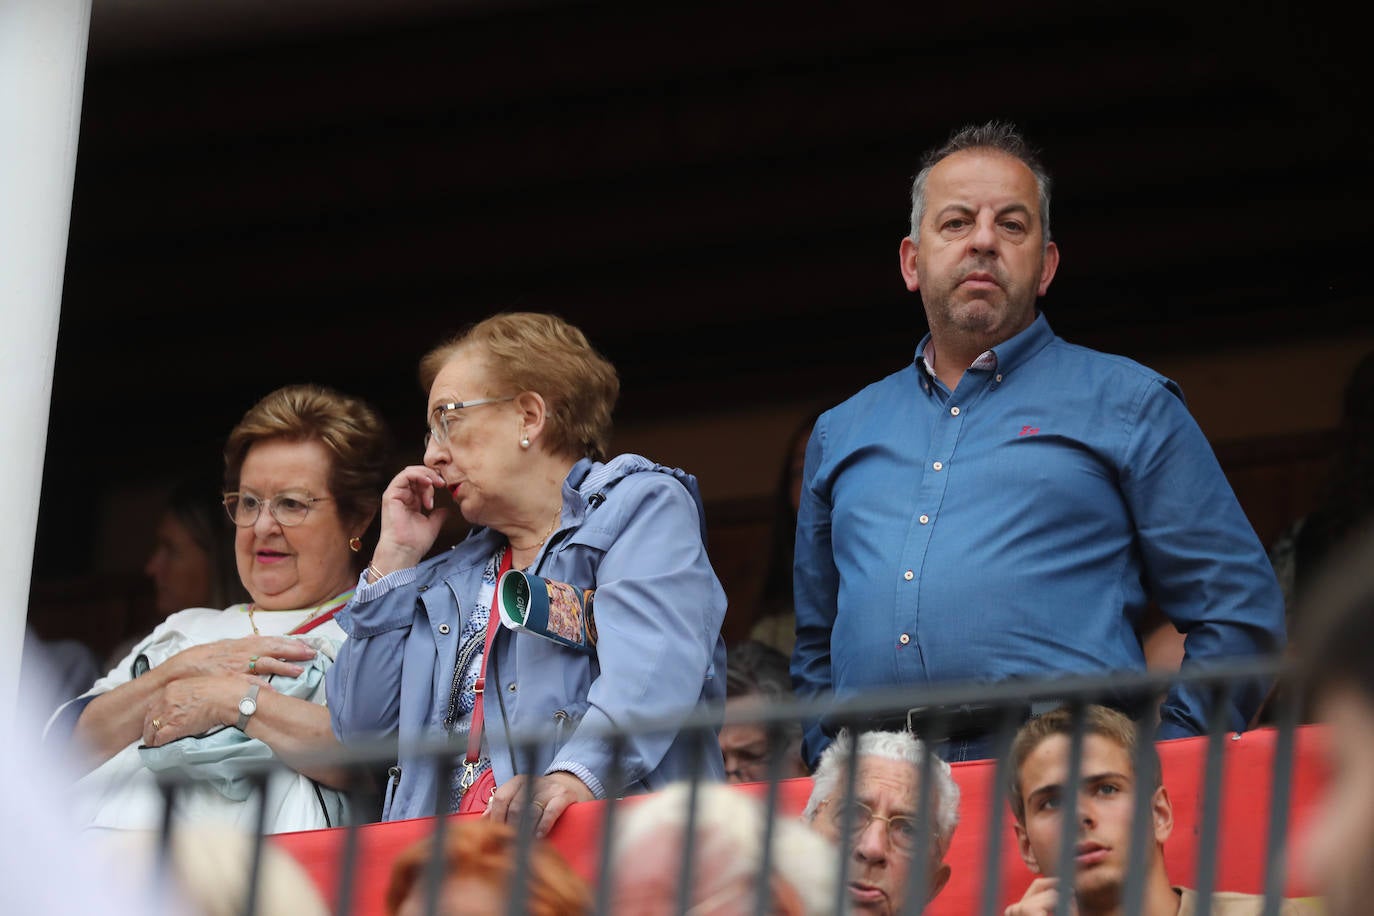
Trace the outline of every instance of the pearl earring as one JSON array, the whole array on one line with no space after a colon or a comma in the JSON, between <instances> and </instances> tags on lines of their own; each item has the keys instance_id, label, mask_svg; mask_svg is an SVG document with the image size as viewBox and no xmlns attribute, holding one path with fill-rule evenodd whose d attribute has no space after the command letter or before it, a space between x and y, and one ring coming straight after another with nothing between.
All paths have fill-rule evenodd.
<instances>
[{"instance_id":1,"label":"pearl earring","mask_svg":"<svg viewBox=\"0 0 1374 916\"><path fill-rule=\"evenodd\" d=\"M523 436L520 441L520 447L527 449L532 445L528 436Z\"/></svg>"}]
</instances>

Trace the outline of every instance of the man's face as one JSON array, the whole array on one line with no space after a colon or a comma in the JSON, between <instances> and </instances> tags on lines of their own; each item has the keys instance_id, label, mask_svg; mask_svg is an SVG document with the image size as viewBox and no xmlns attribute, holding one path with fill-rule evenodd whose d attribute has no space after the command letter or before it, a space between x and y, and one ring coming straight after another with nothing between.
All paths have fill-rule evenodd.
<instances>
[{"instance_id":1,"label":"man's face","mask_svg":"<svg viewBox=\"0 0 1374 916\"><path fill-rule=\"evenodd\" d=\"M1006 340L1030 325L1034 319L1036 298L1047 291L1058 264L1057 246L1044 244L1039 208L1039 198L1034 174L1021 161L1002 153L984 150L966 150L949 156L934 166L927 180L919 243L904 238L901 247L902 272L910 291L920 291L932 332L939 339L969 341L984 349Z\"/></svg>"},{"instance_id":2,"label":"man's face","mask_svg":"<svg viewBox=\"0 0 1374 916\"><path fill-rule=\"evenodd\" d=\"M731 711L747 716L749 710L758 708L760 704L752 697L727 700L726 709L727 722L720 729L718 737L724 759L726 780L731 783L749 782L764 779L768 776L769 745L767 729L758 723L729 721Z\"/></svg>"},{"instance_id":3,"label":"man's face","mask_svg":"<svg viewBox=\"0 0 1374 916\"><path fill-rule=\"evenodd\" d=\"M848 877L849 899L854 913L892 914L901 912L904 904L911 852L894 845L892 838L897 829L881 818L904 817L917 827L919 773L910 763L866 755L859 758L854 798L873 812L874 817L865 824L862 809L856 808L857 816L851 816L850 826L853 831L851 865ZM812 824L818 831L835 843L840 843L844 780L842 776L836 795L822 803ZM937 849L933 827L928 845L930 851L930 872L927 879L927 900L933 899L948 880L951 868L942 861L943 850Z\"/></svg>"},{"instance_id":4,"label":"man's face","mask_svg":"<svg viewBox=\"0 0 1374 916\"><path fill-rule=\"evenodd\" d=\"M1014 826L1022 856L1031 871L1067 880L1072 869L1074 890L1081 913L1108 912L1119 904L1125 882L1136 785L1131 754L1117 743L1100 735L1089 734L1084 737L1081 777L1077 807L1075 860L1060 867L1061 810L1067 789L1070 737L1053 734L1029 754L1020 771L1021 796L1025 807L1025 823ZM1151 809L1155 840L1144 862L1147 870L1157 863L1161 844L1172 829L1172 813L1166 791L1161 787L1154 791Z\"/></svg>"},{"instance_id":5,"label":"man's face","mask_svg":"<svg viewBox=\"0 0 1374 916\"><path fill-rule=\"evenodd\" d=\"M1330 725L1327 752L1331 769L1326 791L1315 817L1304 830L1302 860L1309 877L1326 897L1326 909L1330 916L1347 916L1368 911L1369 901L1374 895L1374 707L1353 688L1336 688L1319 705L1320 720Z\"/></svg>"}]
</instances>

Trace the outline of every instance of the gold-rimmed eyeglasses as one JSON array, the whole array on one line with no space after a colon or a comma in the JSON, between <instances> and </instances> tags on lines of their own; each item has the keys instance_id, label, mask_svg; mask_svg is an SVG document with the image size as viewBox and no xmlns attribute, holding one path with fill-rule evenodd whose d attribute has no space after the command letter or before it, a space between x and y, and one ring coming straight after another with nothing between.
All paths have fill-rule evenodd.
<instances>
[{"instance_id":1,"label":"gold-rimmed eyeglasses","mask_svg":"<svg viewBox=\"0 0 1374 916\"><path fill-rule=\"evenodd\" d=\"M431 441L448 442L450 434L450 421L459 411L469 408L514 400L514 396L486 398L440 404L431 411L428 426L425 435L425 446L427 449Z\"/></svg>"},{"instance_id":2,"label":"gold-rimmed eyeglasses","mask_svg":"<svg viewBox=\"0 0 1374 916\"><path fill-rule=\"evenodd\" d=\"M276 494L268 500L251 493L234 491L224 494L222 502L230 519L236 526L246 528L255 525L265 504L272 518L285 527L297 526L304 522L314 504L331 499L331 497L313 497L307 494L287 492Z\"/></svg>"},{"instance_id":3,"label":"gold-rimmed eyeglasses","mask_svg":"<svg viewBox=\"0 0 1374 916\"><path fill-rule=\"evenodd\" d=\"M837 828L847 825L855 842L873 821L884 822L888 841L893 848L909 853L915 846L919 831L917 819L906 815L880 816L867 805L858 801L853 801L846 805L831 805L831 817Z\"/></svg>"}]
</instances>

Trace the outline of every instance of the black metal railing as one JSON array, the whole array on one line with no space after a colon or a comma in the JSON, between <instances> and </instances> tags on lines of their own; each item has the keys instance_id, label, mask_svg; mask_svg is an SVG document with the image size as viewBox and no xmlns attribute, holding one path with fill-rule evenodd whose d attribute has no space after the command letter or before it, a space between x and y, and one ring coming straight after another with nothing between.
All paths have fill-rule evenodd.
<instances>
[{"instance_id":1,"label":"black metal railing","mask_svg":"<svg viewBox=\"0 0 1374 916\"><path fill-rule=\"evenodd\" d=\"M1026 706L1064 705L1075 713L1067 785L1079 785L1085 737L1083 710L1096 701L1131 710L1139 733L1134 754L1136 773L1149 772L1159 703L1174 686L1202 689L1210 699L1195 884L1199 899L1198 916L1210 915L1217 881L1227 723L1226 713L1232 693L1288 674L1277 659L1253 659L1170 673L1110 674L988 684L946 684L887 690L814 702L797 700L755 707L731 720L758 723L776 739L797 722L824 722L828 730L862 730L874 721L899 719L907 709L923 709L921 739L928 750L945 739L954 710L972 705L1002 709L992 734L993 797L982 814L986 819L979 915L995 916L1002 908L1003 846L1009 826L1009 751ZM1263 896L1265 916L1277 916L1287 879L1287 846L1296 731L1301 719L1298 691L1279 692L1273 777L1269 796ZM1150 792L1136 792L1124 895L1126 916L1142 914L1150 830ZM774 754L762 799L767 808L752 913L771 913L774 817L778 816L783 759ZM350 746L337 753L304 756L299 764L340 766L362 779L399 755L395 740ZM342 827L335 912L341 916L357 913L358 831L366 816ZM615 873L611 854L620 805L613 798L603 808L595 889L597 914L610 914ZM923 759L915 814L919 825L911 861L924 862L933 838L933 753ZM700 710L681 719L638 723L636 733L670 731L695 735L699 741L716 741L721 719L719 711ZM696 838L694 805L684 830L676 910L685 913L691 906ZM440 785L466 749L460 742L437 738L407 745L408 754L434 756L440 763ZM435 854L423 874L432 913L444 878L443 835L450 825L445 817L434 818ZM509 913L525 913L523 876L528 868L532 830L520 829ZM924 868L911 868L904 912L920 913L927 890ZM264 819L267 779L280 764L258 764L247 774L256 782L259 833ZM258 912L257 881L261 855L253 856L245 916ZM160 778L169 807L187 776L170 770ZM853 795L859 742L850 742L844 794ZM525 749L550 738L550 733L512 733L512 746ZM1075 823L1077 791L1062 793L1062 825ZM1075 831L1062 830L1058 861L1073 862ZM844 841L835 848L834 874L843 875L852 851ZM602 735L621 756L630 732L608 729ZM846 912L845 881L835 881L834 913ZM162 850L178 823L170 816L164 819ZM1061 894L1057 916L1071 913L1071 895ZM525 812L532 811L533 780L526 780ZM612 773L607 785L619 785L623 773ZM839 836L851 835L842 823Z\"/></svg>"}]
</instances>

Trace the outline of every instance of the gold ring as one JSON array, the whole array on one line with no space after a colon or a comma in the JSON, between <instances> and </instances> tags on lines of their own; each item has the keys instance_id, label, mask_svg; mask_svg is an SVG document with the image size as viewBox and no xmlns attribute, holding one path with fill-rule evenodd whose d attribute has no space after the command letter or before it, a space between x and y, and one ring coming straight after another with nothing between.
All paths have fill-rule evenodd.
<instances>
[{"instance_id":1,"label":"gold ring","mask_svg":"<svg viewBox=\"0 0 1374 916\"><path fill-rule=\"evenodd\" d=\"M533 806L537 806L542 813L546 808L546 803L536 800L532 801Z\"/></svg>"},{"instance_id":2,"label":"gold ring","mask_svg":"<svg viewBox=\"0 0 1374 916\"><path fill-rule=\"evenodd\" d=\"M160 719L155 717L153 718L151 723L155 731L160 729L162 726Z\"/></svg>"},{"instance_id":3,"label":"gold ring","mask_svg":"<svg viewBox=\"0 0 1374 916\"><path fill-rule=\"evenodd\" d=\"M259 657L255 655L250 657L247 669L249 673L256 673L256 667Z\"/></svg>"}]
</instances>

